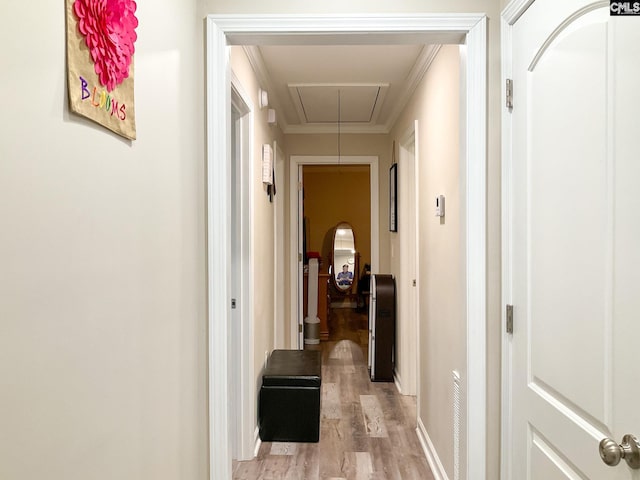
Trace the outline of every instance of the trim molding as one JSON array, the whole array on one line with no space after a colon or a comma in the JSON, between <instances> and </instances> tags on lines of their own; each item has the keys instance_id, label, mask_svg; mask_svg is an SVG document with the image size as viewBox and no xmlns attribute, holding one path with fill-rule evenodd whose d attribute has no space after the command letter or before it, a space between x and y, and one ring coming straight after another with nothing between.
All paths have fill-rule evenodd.
<instances>
[{"instance_id":1,"label":"trim molding","mask_svg":"<svg viewBox=\"0 0 640 480\"><path fill-rule=\"evenodd\" d=\"M460 114L465 120L461 137L467 139L462 147L465 151L466 213L466 320L467 351L466 379L466 439L465 445L466 457L461 466L463 479L469 479L473 470L473 480L484 480L486 476L487 453L486 446L486 393L487 373L486 350L486 238L487 144L487 88L486 65L487 18L483 17L468 33L466 47L461 47L466 90L461 96L465 111Z\"/></svg>"},{"instance_id":2,"label":"trim molding","mask_svg":"<svg viewBox=\"0 0 640 480\"><path fill-rule=\"evenodd\" d=\"M397 370L397 368L394 368L393 374L394 382L395 385L397 390L401 395L405 395L403 392L402 386L402 382L399 374Z\"/></svg>"},{"instance_id":3,"label":"trim molding","mask_svg":"<svg viewBox=\"0 0 640 480\"><path fill-rule=\"evenodd\" d=\"M227 320L230 316L229 288L230 280L230 232L229 226L230 204L230 103L230 88L225 88L230 82L228 50L223 47L226 43L224 31L215 22L207 21L207 47L206 70L208 79L206 83L207 103L207 260L208 340L208 368L209 372L208 393L209 421L209 479L231 479L232 465L229 432L229 382L227 341L229 332Z\"/></svg>"},{"instance_id":4,"label":"trim molding","mask_svg":"<svg viewBox=\"0 0 640 480\"><path fill-rule=\"evenodd\" d=\"M262 442L259 436L259 428L257 425L254 432L254 457L257 457Z\"/></svg>"},{"instance_id":5,"label":"trim molding","mask_svg":"<svg viewBox=\"0 0 640 480\"><path fill-rule=\"evenodd\" d=\"M417 396L419 354L420 350L419 344L420 294L420 208L419 160L417 148L417 134L418 120L414 120L398 137L397 142L398 155L397 160L400 165L399 179L409 184L406 189L399 184L399 203L407 199L401 190L409 191L413 188L413 206L409 206L406 210L413 214L406 223L412 222L414 227L413 240L407 233L408 229L401 228L397 235L400 247L399 264L400 281L409 286L409 280L415 280L417 287L407 288L404 293L397 292L399 302L396 307L396 322L401 324L401 336L397 335L396 327L397 345L407 350L401 353L401 363L404 382L404 394ZM407 177L406 172L408 168L401 163L409 159L413 173L413 178ZM439 52L441 46L437 46L432 52ZM435 53L429 61L429 66L435 57ZM403 157L403 151L407 153L408 157ZM404 219L400 218L400 224Z\"/></svg>"},{"instance_id":6,"label":"trim molding","mask_svg":"<svg viewBox=\"0 0 640 480\"><path fill-rule=\"evenodd\" d=\"M512 77L512 22L519 18L530 3L518 0L510 2L502 13L501 24L501 97L502 127L501 134L502 141L501 150L501 210L502 214L501 221L502 228L501 237L502 250L501 293L501 334L502 338L501 379L501 445L500 478L504 480L512 478L512 456L511 452L512 410L511 388L512 360L512 341L506 333L506 319L504 305L510 304L512 299L511 284L512 259L511 252L512 233L510 228L511 208L511 162L512 140L511 114L505 105L506 91L506 80ZM514 8L515 4L519 4L519 8Z\"/></svg>"},{"instance_id":7,"label":"trim molding","mask_svg":"<svg viewBox=\"0 0 640 480\"><path fill-rule=\"evenodd\" d=\"M386 125L386 133L389 133L395 124L403 110L406 108L409 101L440 50L443 45L426 45L422 50L417 61L408 75L408 79L406 89L398 100L395 108L390 115Z\"/></svg>"},{"instance_id":8,"label":"trim molding","mask_svg":"<svg viewBox=\"0 0 640 480\"><path fill-rule=\"evenodd\" d=\"M502 100L506 98L506 80L513 77L512 68L512 31L514 23L519 19L535 0L512 0L503 11L501 17L501 108L502 115L501 146L502 169L501 174L501 209L502 213L501 222L502 227L501 238L502 249L501 294L501 330L502 340L501 377L501 445L500 478L504 480L510 480L512 476L512 408L511 383L513 350L510 335L506 334L506 318L504 305L512 303L512 251L511 210L512 186L510 181L512 174L512 118L511 113Z\"/></svg>"},{"instance_id":9,"label":"trim molding","mask_svg":"<svg viewBox=\"0 0 640 480\"><path fill-rule=\"evenodd\" d=\"M442 45L425 45L419 55L407 77L406 88L404 88L385 124L346 124L342 126L342 132L348 134L388 134L402 112L435 58ZM272 81L259 48L254 45L247 45L243 48L256 75L260 84L268 91L274 91ZM318 134L335 133L335 125L305 124L288 124L283 114L279 120L281 128L284 134ZM269 98L275 111L283 111L279 96L273 94L273 99Z\"/></svg>"},{"instance_id":10,"label":"trim molding","mask_svg":"<svg viewBox=\"0 0 640 480\"><path fill-rule=\"evenodd\" d=\"M527 9L535 0L512 0L503 10L501 15L501 19L509 25L513 25L517 20Z\"/></svg>"},{"instance_id":11,"label":"trim molding","mask_svg":"<svg viewBox=\"0 0 640 480\"><path fill-rule=\"evenodd\" d=\"M299 167L303 165L338 165L338 156L321 156L291 155L289 159L290 213L290 275L292 290L290 309L290 319L297 319L301 309L298 305L299 294L298 287L298 255L299 251L298 240L298 187L297 189ZM340 156L340 165L370 165L370 173L371 235L371 263L372 273L378 273L379 265L379 160L377 156ZM291 321L291 337L292 341L291 348L297 348L298 328L298 323Z\"/></svg>"},{"instance_id":12,"label":"trim molding","mask_svg":"<svg viewBox=\"0 0 640 480\"><path fill-rule=\"evenodd\" d=\"M467 454L463 468L467 479L469 466L473 464L474 480L486 480L486 178L487 156L486 128L487 120L487 20L485 14L464 14L358 15L209 15L206 20L206 44L207 220L207 260L209 384L209 450L210 478L220 480L231 478L231 464L228 428L228 321L230 317L229 282L230 276L229 253L230 236L228 227L230 214L229 151L230 100L229 95L229 45L294 44L301 45L418 43L433 44L460 44L468 59L465 75L464 116L464 144L461 148L462 175L466 175L466 234L465 238L467 267L467 364L466 427L463 431Z\"/></svg>"},{"instance_id":13,"label":"trim molding","mask_svg":"<svg viewBox=\"0 0 640 480\"><path fill-rule=\"evenodd\" d=\"M416 432L428 463L434 476L434 480L449 480L443 465L438 456L435 448L431 440L423 423L419 417L418 419Z\"/></svg>"},{"instance_id":14,"label":"trim molding","mask_svg":"<svg viewBox=\"0 0 640 480\"><path fill-rule=\"evenodd\" d=\"M419 181L421 173L420 168L420 151L421 147L419 139L420 137L420 129L419 119L414 120L414 142L415 168L415 184L416 218L415 220L418 227L416 230L416 262L419 267L421 259L420 247L421 238L419 224L419 219L422 211L420 207L421 203L420 181ZM417 405L416 412L418 419L421 415L420 402L420 396L422 381L421 354L420 344L421 334L421 324L422 312L419 292L421 287L422 280L420 274L420 268L416 269L417 292L416 311L416 336L415 340L416 356L416 381L415 388L417 400Z\"/></svg>"},{"instance_id":15,"label":"trim molding","mask_svg":"<svg viewBox=\"0 0 640 480\"><path fill-rule=\"evenodd\" d=\"M253 253L252 240L253 197L250 180L253 176L252 155L252 148L254 141L254 106L244 87L232 70L231 73L232 103L235 99L243 104L240 120L239 140L240 140L239 158L231 159L229 168L235 172L235 184L231 187L238 192L241 198L241 204L236 206L236 220L238 224L237 238L231 233L231 238L239 250L239 258L231 262L232 268L231 279L236 278L239 302L234 313L236 325L229 325L230 343L233 342L233 349L230 353L234 363L231 367L234 373L229 380L229 387L232 392L230 398L238 396L235 406L238 417L235 424L230 420L230 429L237 425L238 432L230 432L231 438L237 437L236 452L237 460L247 460L252 458L252 428L255 422L256 400L254 381L254 352L253 304L248 300L253 298Z\"/></svg>"}]
</instances>

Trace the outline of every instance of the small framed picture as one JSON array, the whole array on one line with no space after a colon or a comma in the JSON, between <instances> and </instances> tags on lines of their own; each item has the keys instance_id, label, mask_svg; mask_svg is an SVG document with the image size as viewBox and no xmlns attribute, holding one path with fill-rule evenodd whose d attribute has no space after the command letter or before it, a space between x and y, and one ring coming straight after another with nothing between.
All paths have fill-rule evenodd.
<instances>
[{"instance_id":1,"label":"small framed picture","mask_svg":"<svg viewBox=\"0 0 640 480\"><path fill-rule=\"evenodd\" d=\"M397 168L397 164L393 164L390 168L389 182L389 230L392 232L397 232Z\"/></svg>"}]
</instances>

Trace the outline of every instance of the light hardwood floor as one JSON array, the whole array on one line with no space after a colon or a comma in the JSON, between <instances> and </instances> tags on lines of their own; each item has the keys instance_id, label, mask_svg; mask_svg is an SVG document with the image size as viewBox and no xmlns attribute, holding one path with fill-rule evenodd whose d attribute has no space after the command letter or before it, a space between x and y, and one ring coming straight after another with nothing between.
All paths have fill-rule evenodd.
<instances>
[{"instance_id":1,"label":"light hardwood floor","mask_svg":"<svg viewBox=\"0 0 640 480\"><path fill-rule=\"evenodd\" d=\"M350 309L334 309L329 320L331 334L329 340L320 344L322 355L321 424L320 441L316 443L291 443L263 442L257 456L253 461L234 462L234 480L276 479L297 480L358 480L362 479L381 480L433 480L433 476L426 461L416 434L416 412L415 397L401 396L393 383L370 382L367 368L367 317Z\"/></svg>"}]
</instances>

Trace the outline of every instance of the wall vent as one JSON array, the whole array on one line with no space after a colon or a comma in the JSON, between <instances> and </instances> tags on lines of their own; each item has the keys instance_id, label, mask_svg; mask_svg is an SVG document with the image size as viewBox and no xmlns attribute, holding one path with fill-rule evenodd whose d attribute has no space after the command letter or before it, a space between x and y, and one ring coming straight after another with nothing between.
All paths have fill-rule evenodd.
<instances>
[{"instance_id":1,"label":"wall vent","mask_svg":"<svg viewBox=\"0 0 640 480\"><path fill-rule=\"evenodd\" d=\"M453 459L454 463L453 480L460 480L459 466L460 448L460 375L455 369L452 373L453 379Z\"/></svg>"}]
</instances>

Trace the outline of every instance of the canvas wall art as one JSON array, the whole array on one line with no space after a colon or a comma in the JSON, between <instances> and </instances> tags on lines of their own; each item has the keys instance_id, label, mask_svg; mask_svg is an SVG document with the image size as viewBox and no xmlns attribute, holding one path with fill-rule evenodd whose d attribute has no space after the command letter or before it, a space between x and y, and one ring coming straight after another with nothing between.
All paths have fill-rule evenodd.
<instances>
[{"instance_id":1,"label":"canvas wall art","mask_svg":"<svg viewBox=\"0 0 640 480\"><path fill-rule=\"evenodd\" d=\"M138 22L136 15L136 3L131 0L66 0L68 87L70 106L71 110L96 122L114 132L129 139L136 139L134 95L134 56Z\"/></svg>"}]
</instances>

